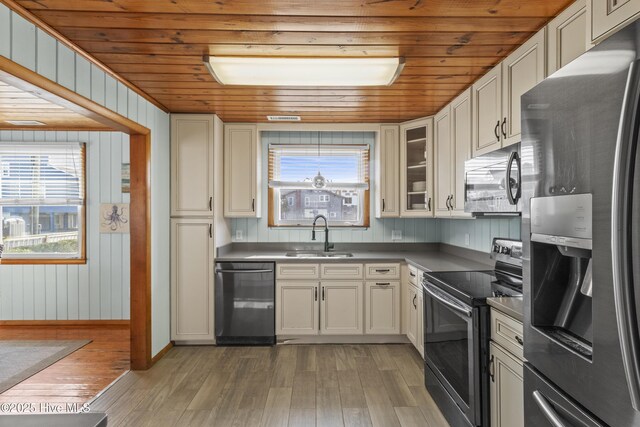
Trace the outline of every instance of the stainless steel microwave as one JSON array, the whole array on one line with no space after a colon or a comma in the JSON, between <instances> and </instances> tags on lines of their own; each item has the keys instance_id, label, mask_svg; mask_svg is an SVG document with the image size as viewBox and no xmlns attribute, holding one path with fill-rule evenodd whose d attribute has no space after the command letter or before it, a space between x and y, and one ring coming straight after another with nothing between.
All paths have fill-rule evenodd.
<instances>
[{"instance_id":1,"label":"stainless steel microwave","mask_svg":"<svg viewBox=\"0 0 640 427\"><path fill-rule=\"evenodd\" d=\"M471 213L475 216L516 216L521 214L521 180L520 143L476 157L465 162L465 201L464 208L465 212Z\"/></svg>"}]
</instances>

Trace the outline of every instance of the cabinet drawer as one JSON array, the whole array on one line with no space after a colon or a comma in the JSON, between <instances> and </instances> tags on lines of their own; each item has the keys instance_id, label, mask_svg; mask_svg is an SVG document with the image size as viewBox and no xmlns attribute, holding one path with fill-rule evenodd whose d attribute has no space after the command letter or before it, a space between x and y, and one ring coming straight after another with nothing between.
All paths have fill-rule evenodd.
<instances>
[{"instance_id":1,"label":"cabinet drawer","mask_svg":"<svg viewBox=\"0 0 640 427\"><path fill-rule=\"evenodd\" d=\"M276 269L276 279L319 279L319 264L277 264Z\"/></svg>"},{"instance_id":2,"label":"cabinet drawer","mask_svg":"<svg viewBox=\"0 0 640 427\"><path fill-rule=\"evenodd\" d=\"M409 270L409 275L408 279L409 283L417 286L420 280L418 277L419 273L417 268L411 265L408 266Z\"/></svg>"},{"instance_id":3,"label":"cabinet drawer","mask_svg":"<svg viewBox=\"0 0 640 427\"><path fill-rule=\"evenodd\" d=\"M400 278L400 264L384 264L365 264L365 278L374 280L381 279L396 279L396 280Z\"/></svg>"},{"instance_id":4,"label":"cabinet drawer","mask_svg":"<svg viewBox=\"0 0 640 427\"><path fill-rule=\"evenodd\" d=\"M320 277L323 279L363 279L363 264L341 263L332 264L321 264L320 269Z\"/></svg>"},{"instance_id":5,"label":"cabinet drawer","mask_svg":"<svg viewBox=\"0 0 640 427\"><path fill-rule=\"evenodd\" d=\"M509 351L514 355L523 360L523 324L515 319L500 312L494 309L491 309L491 339L498 344Z\"/></svg>"}]
</instances>

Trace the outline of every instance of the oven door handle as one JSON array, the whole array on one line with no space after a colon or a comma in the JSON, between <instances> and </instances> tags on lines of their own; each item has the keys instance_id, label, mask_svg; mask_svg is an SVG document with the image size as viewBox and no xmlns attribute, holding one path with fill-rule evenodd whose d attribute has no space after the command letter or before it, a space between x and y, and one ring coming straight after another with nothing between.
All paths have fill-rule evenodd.
<instances>
[{"instance_id":1,"label":"oven door handle","mask_svg":"<svg viewBox=\"0 0 640 427\"><path fill-rule=\"evenodd\" d=\"M428 285L424 285L423 288L429 295L438 301L461 314L462 314L468 317L472 317L472 310L466 307L456 304L453 302L446 299L436 291L432 290Z\"/></svg>"}]
</instances>

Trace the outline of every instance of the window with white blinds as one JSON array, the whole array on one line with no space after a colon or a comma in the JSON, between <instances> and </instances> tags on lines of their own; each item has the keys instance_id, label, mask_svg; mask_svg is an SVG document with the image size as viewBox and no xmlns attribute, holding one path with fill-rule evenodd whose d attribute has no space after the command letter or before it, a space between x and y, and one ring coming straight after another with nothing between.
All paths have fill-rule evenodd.
<instances>
[{"instance_id":1,"label":"window with white blinds","mask_svg":"<svg viewBox=\"0 0 640 427\"><path fill-rule=\"evenodd\" d=\"M0 143L0 216L2 220L0 239L4 245L4 257L11 258L53 258L51 257L79 258L82 252L82 240L84 221L85 187L85 145L78 143Z\"/></svg>"},{"instance_id":2,"label":"window with white blinds","mask_svg":"<svg viewBox=\"0 0 640 427\"><path fill-rule=\"evenodd\" d=\"M270 193L269 202L270 216L269 226L310 226L316 215L325 215L332 226L344 226L365 227L369 225L368 211L369 189L369 145L313 145L285 144L281 145L271 144L269 148L268 177ZM314 178L319 175L323 176L325 184L321 186L314 185Z\"/></svg>"}]
</instances>

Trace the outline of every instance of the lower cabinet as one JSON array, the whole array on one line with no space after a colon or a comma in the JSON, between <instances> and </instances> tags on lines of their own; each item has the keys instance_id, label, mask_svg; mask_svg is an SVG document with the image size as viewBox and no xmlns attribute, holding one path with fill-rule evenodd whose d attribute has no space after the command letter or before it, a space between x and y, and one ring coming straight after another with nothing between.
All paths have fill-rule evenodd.
<instances>
[{"instance_id":1,"label":"lower cabinet","mask_svg":"<svg viewBox=\"0 0 640 427\"><path fill-rule=\"evenodd\" d=\"M490 383L491 417L491 427L524 427L524 421L523 367L523 362L511 355L496 344L491 341L490 348L490 356L492 372L492 379Z\"/></svg>"},{"instance_id":2,"label":"lower cabinet","mask_svg":"<svg viewBox=\"0 0 640 427\"><path fill-rule=\"evenodd\" d=\"M365 334L400 334L400 282L365 282Z\"/></svg>"},{"instance_id":3,"label":"lower cabinet","mask_svg":"<svg viewBox=\"0 0 640 427\"><path fill-rule=\"evenodd\" d=\"M407 336L411 343L416 347L418 332L418 318L417 301L418 297L417 293L417 289L414 285L409 285L407 294L408 302L407 325Z\"/></svg>"},{"instance_id":4,"label":"lower cabinet","mask_svg":"<svg viewBox=\"0 0 640 427\"><path fill-rule=\"evenodd\" d=\"M278 264L276 268L276 334L288 336L311 335L385 335L400 334L401 313L400 288L400 264L366 264L349 263L301 264Z\"/></svg>"},{"instance_id":5,"label":"lower cabinet","mask_svg":"<svg viewBox=\"0 0 640 427\"><path fill-rule=\"evenodd\" d=\"M425 315L423 307L423 293L421 287L418 292L417 305L417 309L418 313L417 317L418 321L416 342L415 346L424 360L424 317Z\"/></svg>"},{"instance_id":6,"label":"lower cabinet","mask_svg":"<svg viewBox=\"0 0 640 427\"><path fill-rule=\"evenodd\" d=\"M276 307L276 335L317 335L319 330L318 297L319 287L318 282L294 281L278 281L276 287L276 295L275 299Z\"/></svg>"},{"instance_id":7,"label":"lower cabinet","mask_svg":"<svg viewBox=\"0 0 640 427\"><path fill-rule=\"evenodd\" d=\"M212 235L212 219L171 219L171 258L172 262L171 275L171 339L175 341L183 341L214 342L214 245Z\"/></svg>"},{"instance_id":8,"label":"lower cabinet","mask_svg":"<svg viewBox=\"0 0 640 427\"><path fill-rule=\"evenodd\" d=\"M524 427L524 400L522 346L522 322L493 308L491 308L491 332L490 355L490 385L491 427Z\"/></svg>"},{"instance_id":9,"label":"lower cabinet","mask_svg":"<svg viewBox=\"0 0 640 427\"><path fill-rule=\"evenodd\" d=\"M363 334L363 283L354 281L344 282L320 282L321 289L320 320L320 333L324 335L342 335Z\"/></svg>"},{"instance_id":10,"label":"lower cabinet","mask_svg":"<svg viewBox=\"0 0 640 427\"><path fill-rule=\"evenodd\" d=\"M407 337L418 351L424 359L424 320L423 299L422 288L409 283L407 292L408 302L407 329ZM419 277L421 277L421 272L419 272Z\"/></svg>"}]
</instances>

